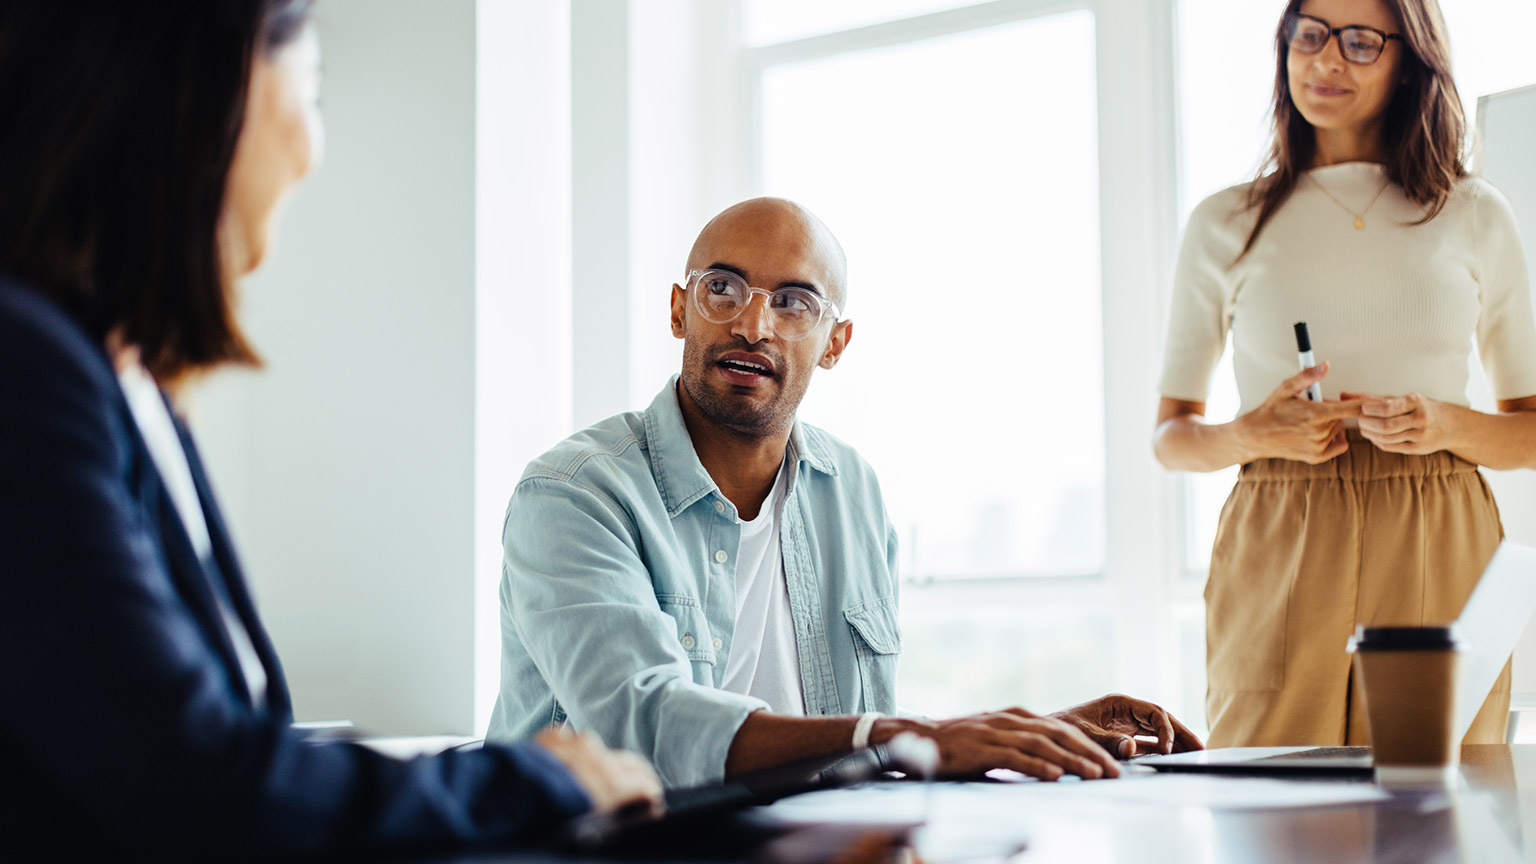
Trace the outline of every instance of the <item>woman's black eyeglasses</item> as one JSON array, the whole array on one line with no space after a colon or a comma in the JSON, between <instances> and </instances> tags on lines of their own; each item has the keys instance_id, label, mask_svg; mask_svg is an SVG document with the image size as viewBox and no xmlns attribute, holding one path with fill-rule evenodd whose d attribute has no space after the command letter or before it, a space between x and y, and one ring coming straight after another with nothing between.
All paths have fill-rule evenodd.
<instances>
[{"instance_id":1,"label":"woman's black eyeglasses","mask_svg":"<svg viewBox=\"0 0 1536 864\"><path fill-rule=\"evenodd\" d=\"M1341 53L1345 60L1356 65L1370 65L1377 61L1382 53L1388 40L1403 41L1401 34L1389 34L1379 30L1361 25L1352 25L1336 28L1322 19L1303 14L1291 14L1286 16L1284 25L1287 42L1291 49L1307 55L1314 55L1322 51L1333 37L1338 37Z\"/></svg>"}]
</instances>

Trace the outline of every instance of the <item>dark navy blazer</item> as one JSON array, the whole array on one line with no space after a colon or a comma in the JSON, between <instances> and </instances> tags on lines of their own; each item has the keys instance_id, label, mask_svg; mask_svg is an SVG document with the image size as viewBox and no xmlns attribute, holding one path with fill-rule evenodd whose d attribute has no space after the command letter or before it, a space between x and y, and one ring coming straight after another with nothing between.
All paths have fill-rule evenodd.
<instances>
[{"instance_id":1,"label":"dark navy blazer","mask_svg":"<svg viewBox=\"0 0 1536 864\"><path fill-rule=\"evenodd\" d=\"M290 729L291 709L281 666L254 607L196 449L184 427L178 426L208 524L215 560L202 566L129 410L105 351L54 302L16 282L0 278L0 791L0 849L42 844L58 853L80 848L150 849L230 856L458 846L526 841L590 806L590 800L549 752L532 745L494 747L408 761L393 760L351 743L312 744ZM225 590L261 657L269 680L266 704L253 707L211 591Z\"/></svg>"}]
</instances>

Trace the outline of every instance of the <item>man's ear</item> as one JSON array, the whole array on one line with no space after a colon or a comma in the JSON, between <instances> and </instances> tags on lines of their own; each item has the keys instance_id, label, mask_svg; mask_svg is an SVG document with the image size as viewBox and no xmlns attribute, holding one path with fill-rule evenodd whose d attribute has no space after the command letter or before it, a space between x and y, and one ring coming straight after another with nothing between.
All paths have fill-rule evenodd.
<instances>
[{"instance_id":1,"label":"man's ear","mask_svg":"<svg viewBox=\"0 0 1536 864\"><path fill-rule=\"evenodd\" d=\"M824 369L832 369L838 362L843 352L852 338L853 330L851 319L834 323L829 337L827 346L820 359L818 365Z\"/></svg>"},{"instance_id":2,"label":"man's ear","mask_svg":"<svg viewBox=\"0 0 1536 864\"><path fill-rule=\"evenodd\" d=\"M670 311L672 332L675 338L684 339L686 331L686 289L674 283L670 300Z\"/></svg>"}]
</instances>

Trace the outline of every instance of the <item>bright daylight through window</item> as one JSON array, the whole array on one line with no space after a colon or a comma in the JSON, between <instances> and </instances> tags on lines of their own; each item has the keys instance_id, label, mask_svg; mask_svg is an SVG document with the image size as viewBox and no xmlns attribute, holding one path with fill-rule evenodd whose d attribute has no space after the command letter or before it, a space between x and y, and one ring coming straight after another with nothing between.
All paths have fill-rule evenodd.
<instances>
[{"instance_id":1,"label":"bright daylight through window","mask_svg":"<svg viewBox=\"0 0 1536 864\"><path fill-rule=\"evenodd\" d=\"M916 580L1097 574L1104 563L1104 443L1094 19L1086 10L770 67L761 76L762 191L801 200L838 231L849 255L854 346L834 373L819 377L801 416L854 443L879 472L902 541L903 573ZM929 608L909 592L904 607L903 697L929 711L981 707L1004 693L1036 704L1076 696L1089 669L1108 687L1113 663L1113 617L1095 613L1022 617L1015 609ZM1006 664L964 662L967 657L1010 657ZM1021 86L1045 79L1052 87Z\"/></svg>"}]
</instances>

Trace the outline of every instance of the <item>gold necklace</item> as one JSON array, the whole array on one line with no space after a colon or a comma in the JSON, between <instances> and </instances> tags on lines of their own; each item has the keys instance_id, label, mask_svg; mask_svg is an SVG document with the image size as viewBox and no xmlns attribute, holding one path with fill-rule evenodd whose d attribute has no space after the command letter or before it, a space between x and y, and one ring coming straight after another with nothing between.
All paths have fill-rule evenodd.
<instances>
[{"instance_id":1,"label":"gold necklace","mask_svg":"<svg viewBox=\"0 0 1536 864\"><path fill-rule=\"evenodd\" d=\"M1345 205L1310 174L1306 175L1323 193L1330 200L1347 213L1354 217L1353 224L1356 231L1363 231L1365 227L1364 217L1391 184L1390 178L1386 181L1378 192L1363 210L1357 213Z\"/></svg>"}]
</instances>

